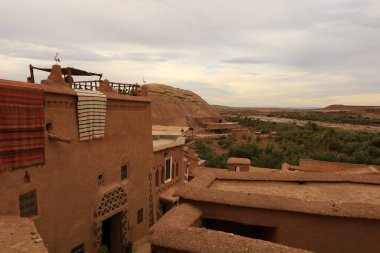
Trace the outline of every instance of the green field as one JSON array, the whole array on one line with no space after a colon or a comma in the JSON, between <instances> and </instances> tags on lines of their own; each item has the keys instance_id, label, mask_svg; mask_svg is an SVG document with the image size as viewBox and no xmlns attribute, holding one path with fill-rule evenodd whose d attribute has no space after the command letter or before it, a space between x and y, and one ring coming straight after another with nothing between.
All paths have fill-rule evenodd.
<instances>
[{"instance_id":1,"label":"green field","mask_svg":"<svg viewBox=\"0 0 380 253\"><path fill-rule=\"evenodd\" d=\"M243 127L247 127L256 131L276 131L278 136L274 138L272 144L262 147L259 145L262 140L258 138L249 137L241 142L238 142L229 137L218 141L218 145L226 151L223 154L215 152L215 144L206 141L198 142L197 148L200 158L206 160L206 167L212 167L225 168L226 164L226 160L230 157L242 157L249 158L254 166L258 167L281 168L281 163L286 162L290 164L297 165L300 159L307 158L328 161L354 163L380 165L380 134L337 129L318 126L314 123L310 123L305 126L300 126L293 124L266 122L244 117L231 117L226 120L237 122Z\"/></svg>"}]
</instances>

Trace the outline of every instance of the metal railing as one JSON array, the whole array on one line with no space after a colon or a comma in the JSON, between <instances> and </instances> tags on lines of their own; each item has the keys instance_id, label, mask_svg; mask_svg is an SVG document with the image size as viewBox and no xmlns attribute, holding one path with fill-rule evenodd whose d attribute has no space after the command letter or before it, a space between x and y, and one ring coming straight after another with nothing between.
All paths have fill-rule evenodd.
<instances>
[{"instance_id":1,"label":"metal railing","mask_svg":"<svg viewBox=\"0 0 380 253\"><path fill-rule=\"evenodd\" d=\"M121 94L136 96L138 93L139 84L133 84L121 83L109 82L109 83L113 90L117 91L120 95ZM99 80L95 80L91 81L76 81L72 83L72 88L74 89L87 90L96 91L99 86L101 81Z\"/></svg>"}]
</instances>

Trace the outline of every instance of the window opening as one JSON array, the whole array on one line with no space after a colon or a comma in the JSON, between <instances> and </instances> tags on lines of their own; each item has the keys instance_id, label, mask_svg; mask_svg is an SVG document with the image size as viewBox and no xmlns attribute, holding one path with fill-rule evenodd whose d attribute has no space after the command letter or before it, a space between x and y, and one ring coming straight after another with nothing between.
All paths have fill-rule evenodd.
<instances>
[{"instance_id":1,"label":"window opening","mask_svg":"<svg viewBox=\"0 0 380 253\"><path fill-rule=\"evenodd\" d=\"M143 222L143 209L142 208L138 210L137 219L137 224L139 224Z\"/></svg>"},{"instance_id":2,"label":"window opening","mask_svg":"<svg viewBox=\"0 0 380 253\"><path fill-rule=\"evenodd\" d=\"M22 194L19 196L19 200L20 216L23 217L32 217L38 215L37 204L36 190L32 190L32 191Z\"/></svg>"},{"instance_id":3,"label":"window opening","mask_svg":"<svg viewBox=\"0 0 380 253\"><path fill-rule=\"evenodd\" d=\"M169 158L165 159L165 183L170 182L172 178L172 158Z\"/></svg>"},{"instance_id":4,"label":"window opening","mask_svg":"<svg viewBox=\"0 0 380 253\"><path fill-rule=\"evenodd\" d=\"M125 162L123 165L122 163L121 170L121 179L123 180L128 178L128 166Z\"/></svg>"}]
</instances>

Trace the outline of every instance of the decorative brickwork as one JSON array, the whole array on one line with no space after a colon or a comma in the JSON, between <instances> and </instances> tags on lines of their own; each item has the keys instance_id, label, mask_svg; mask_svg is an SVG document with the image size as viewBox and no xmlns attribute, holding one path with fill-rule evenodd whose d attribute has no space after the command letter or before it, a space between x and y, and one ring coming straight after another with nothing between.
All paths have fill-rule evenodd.
<instances>
[{"instance_id":1,"label":"decorative brickwork","mask_svg":"<svg viewBox=\"0 0 380 253\"><path fill-rule=\"evenodd\" d=\"M128 244L128 224L127 211L123 211L122 214L122 222L121 226L122 230L122 243L124 247L125 245L125 248Z\"/></svg>"},{"instance_id":2,"label":"decorative brickwork","mask_svg":"<svg viewBox=\"0 0 380 253\"><path fill-rule=\"evenodd\" d=\"M111 215L117 212L122 212L122 221L121 225L122 233L122 243L126 246L128 242L127 237L128 227L127 210L124 208L127 203L127 195L122 187L116 187L105 193L103 195L96 209L95 216L100 218L103 216ZM96 243L96 249L99 249L102 239L102 221L98 220L96 224L95 231L97 240Z\"/></svg>"},{"instance_id":3,"label":"decorative brickwork","mask_svg":"<svg viewBox=\"0 0 380 253\"><path fill-rule=\"evenodd\" d=\"M95 231L97 240L96 243L96 249L99 249L100 246L102 241L102 222L98 222L100 223L96 223Z\"/></svg>"},{"instance_id":4,"label":"decorative brickwork","mask_svg":"<svg viewBox=\"0 0 380 253\"><path fill-rule=\"evenodd\" d=\"M152 226L154 224L153 213L153 201L152 184L152 173L150 173L149 176L149 226Z\"/></svg>"},{"instance_id":5,"label":"decorative brickwork","mask_svg":"<svg viewBox=\"0 0 380 253\"><path fill-rule=\"evenodd\" d=\"M127 195L121 186L116 188L114 188L108 192L105 193L102 197L100 203L99 203L95 213L96 217L100 217L111 213L116 210L121 208L125 205L127 204Z\"/></svg>"}]
</instances>

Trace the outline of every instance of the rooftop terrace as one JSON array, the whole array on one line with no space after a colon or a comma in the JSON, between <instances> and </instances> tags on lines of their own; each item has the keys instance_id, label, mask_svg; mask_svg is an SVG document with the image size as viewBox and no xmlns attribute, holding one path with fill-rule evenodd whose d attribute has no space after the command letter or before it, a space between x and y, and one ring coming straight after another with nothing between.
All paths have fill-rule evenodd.
<instances>
[{"instance_id":1,"label":"rooftop terrace","mask_svg":"<svg viewBox=\"0 0 380 253\"><path fill-rule=\"evenodd\" d=\"M98 89L103 81L101 79L103 74L94 73L70 67L61 68L61 73L64 78L64 81L68 84L74 89L81 90L89 90L94 91ZM135 96L137 96L140 85L136 84L121 83L115 82L107 82L112 89L120 94ZM34 73L34 69L46 72L52 72L54 68L41 68L30 65L30 77L28 77L28 82L35 83ZM83 77L92 76L96 76L100 79L96 80L74 81L73 76L79 76Z\"/></svg>"},{"instance_id":2,"label":"rooftop terrace","mask_svg":"<svg viewBox=\"0 0 380 253\"><path fill-rule=\"evenodd\" d=\"M218 169L205 168L188 184L177 191L174 195L189 200L240 206L263 209L269 209L334 216L375 219L380 219L380 174L349 174L301 172L293 173L270 170L267 172L259 171L237 173Z\"/></svg>"}]
</instances>

